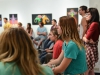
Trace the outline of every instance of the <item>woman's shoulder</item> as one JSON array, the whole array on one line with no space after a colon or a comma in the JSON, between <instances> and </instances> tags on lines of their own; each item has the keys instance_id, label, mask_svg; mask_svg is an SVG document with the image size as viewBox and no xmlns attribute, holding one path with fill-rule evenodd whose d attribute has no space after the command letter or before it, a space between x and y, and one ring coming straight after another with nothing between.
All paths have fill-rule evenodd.
<instances>
[{"instance_id":1,"label":"woman's shoulder","mask_svg":"<svg viewBox=\"0 0 100 75\"><path fill-rule=\"evenodd\" d=\"M45 74L46 75L54 75L54 74L51 68L47 66L42 66L43 70L43 71Z\"/></svg>"},{"instance_id":2,"label":"woman's shoulder","mask_svg":"<svg viewBox=\"0 0 100 75\"><path fill-rule=\"evenodd\" d=\"M2 69L2 71L7 68L7 66L11 65L12 64L0 62L0 72Z\"/></svg>"},{"instance_id":3,"label":"woman's shoulder","mask_svg":"<svg viewBox=\"0 0 100 75\"><path fill-rule=\"evenodd\" d=\"M7 70L6 70L8 64L1 62L0 63L0 75L5 75L5 69L6 71L7 73ZM9 75L9 74L8 73L8 75Z\"/></svg>"},{"instance_id":4,"label":"woman's shoulder","mask_svg":"<svg viewBox=\"0 0 100 75\"><path fill-rule=\"evenodd\" d=\"M63 42L62 40L61 40L57 40L56 44L61 44L62 46Z\"/></svg>"},{"instance_id":5,"label":"woman's shoulder","mask_svg":"<svg viewBox=\"0 0 100 75\"><path fill-rule=\"evenodd\" d=\"M97 22L93 22L92 21L91 26L96 26L97 25L98 27L99 23Z\"/></svg>"},{"instance_id":6,"label":"woman's shoulder","mask_svg":"<svg viewBox=\"0 0 100 75\"><path fill-rule=\"evenodd\" d=\"M93 22L90 24L100 24L97 22Z\"/></svg>"},{"instance_id":7,"label":"woman's shoulder","mask_svg":"<svg viewBox=\"0 0 100 75\"><path fill-rule=\"evenodd\" d=\"M98 29L99 25L99 23L97 22L93 22L91 23L89 28L94 30L97 29Z\"/></svg>"},{"instance_id":8,"label":"woman's shoulder","mask_svg":"<svg viewBox=\"0 0 100 75\"><path fill-rule=\"evenodd\" d=\"M69 48L78 48L77 44L72 40L70 40L67 44L65 40L63 44L63 45Z\"/></svg>"},{"instance_id":9,"label":"woman's shoulder","mask_svg":"<svg viewBox=\"0 0 100 75\"><path fill-rule=\"evenodd\" d=\"M20 71L18 67L18 66L15 65L15 63L6 63L0 62L0 75L11 75L14 67L14 70L15 68L14 75L21 75ZM5 71L6 71L6 72L5 73Z\"/></svg>"},{"instance_id":10,"label":"woman's shoulder","mask_svg":"<svg viewBox=\"0 0 100 75\"><path fill-rule=\"evenodd\" d=\"M3 64L4 65L1 61L0 64L0 72L2 68L4 68Z\"/></svg>"},{"instance_id":11,"label":"woman's shoulder","mask_svg":"<svg viewBox=\"0 0 100 75\"><path fill-rule=\"evenodd\" d=\"M72 40L70 40L67 44L65 40L64 43L64 44L69 45L76 45L76 43Z\"/></svg>"}]
</instances>

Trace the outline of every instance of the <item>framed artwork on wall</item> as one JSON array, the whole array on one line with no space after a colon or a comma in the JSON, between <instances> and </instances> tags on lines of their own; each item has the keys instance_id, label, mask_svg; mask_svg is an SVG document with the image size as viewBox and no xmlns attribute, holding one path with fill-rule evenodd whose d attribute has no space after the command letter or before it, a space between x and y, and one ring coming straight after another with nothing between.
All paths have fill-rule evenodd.
<instances>
[{"instance_id":1,"label":"framed artwork on wall","mask_svg":"<svg viewBox=\"0 0 100 75\"><path fill-rule=\"evenodd\" d=\"M2 15L0 13L0 27L2 27Z\"/></svg>"},{"instance_id":2,"label":"framed artwork on wall","mask_svg":"<svg viewBox=\"0 0 100 75\"><path fill-rule=\"evenodd\" d=\"M45 26L46 25L50 25L52 20L52 14L32 14L32 24L34 25L38 25L39 22L43 22Z\"/></svg>"},{"instance_id":3,"label":"framed artwork on wall","mask_svg":"<svg viewBox=\"0 0 100 75\"><path fill-rule=\"evenodd\" d=\"M77 26L78 24L78 8L67 8L67 15L73 17L75 19Z\"/></svg>"},{"instance_id":4,"label":"framed artwork on wall","mask_svg":"<svg viewBox=\"0 0 100 75\"><path fill-rule=\"evenodd\" d=\"M16 14L9 14L9 18L10 24L15 25L18 23L18 15Z\"/></svg>"}]
</instances>

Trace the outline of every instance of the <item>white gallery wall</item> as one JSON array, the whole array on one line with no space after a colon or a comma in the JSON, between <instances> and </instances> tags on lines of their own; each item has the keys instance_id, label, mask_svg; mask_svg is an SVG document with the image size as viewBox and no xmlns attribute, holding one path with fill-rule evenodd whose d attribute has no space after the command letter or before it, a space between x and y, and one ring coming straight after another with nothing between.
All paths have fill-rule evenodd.
<instances>
[{"instance_id":1,"label":"white gallery wall","mask_svg":"<svg viewBox=\"0 0 100 75\"><path fill-rule=\"evenodd\" d=\"M98 9L99 11L99 15L100 13L100 0L90 0L89 3L89 7L94 7ZM99 59L98 63L97 63L95 68L95 72L100 73L100 39L99 37L99 41L98 48L99 46L98 52L99 50Z\"/></svg>"},{"instance_id":2,"label":"white gallery wall","mask_svg":"<svg viewBox=\"0 0 100 75\"><path fill-rule=\"evenodd\" d=\"M32 23L32 14L39 14L43 13L41 14L46 13L52 13L52 18L57 20L57 21L60 19L58 18L67 14L66 11L67 13L67 8L79 8L79 6L84 5L89 6L89 0L0 0L0 13L4 19L4 17L5 17L9 18L9 14L18 14L18 21L23 23L23 26L26 27L26 25L28 22ZM34 29L35 37L36 35L37 37L36 32L38 25L32 25L33 31ZM46 29L47 27L48 32L49 32L51 25L45 25ZM3 27L0 27L0 34L3 30ZM81 17L78 18L80 18L79 20L80 22Z\"/></svg>"}]
</instances>

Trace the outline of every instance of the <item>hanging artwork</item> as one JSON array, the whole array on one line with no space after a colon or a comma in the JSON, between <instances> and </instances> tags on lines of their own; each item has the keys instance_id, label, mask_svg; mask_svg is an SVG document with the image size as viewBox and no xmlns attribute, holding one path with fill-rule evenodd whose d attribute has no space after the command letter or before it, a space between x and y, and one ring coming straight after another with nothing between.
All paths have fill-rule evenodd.
<instances>
[{"instance_id":1,"label":"hanging artwork","mask_svg":"<svg viewBox=\"0 0 100 75\"><path fill-rule=\"evenodd\" d=\"M10 24L15 25L18 23L18 18L17 14L9 14L9 16Z\"/></svg>"},{"instance_id":2,"label":"hanging artwork","mask_svg":"<svg viewBox=\"0 0 100 75\"><path fill-rule=\"evenodd\" d=\"M2 25L2 16L0 14L0 28Z\"/></svg>"},{"instance_id":3,"label":"hanging artwork","mask_svg":"<svg viewBox=\"0 0 100 75\"><path fill-rule=\"evenodd\" d=\"M67 15L73 17L75 19L77 26L78 24L78 8L67 8Z\"/></svg>"},{"instance_id":4,"label":"hanging artwork","mask_svg":"<svg viewBox=\"0 0 100 75\"><path fill-rule=\"evenodd\" d=\"M43 22L45 26L46 25L50 25L52 20L52 14L32 14L32 24L34 25L38 25L39 22Z\"/></svg>"}]
</instances>

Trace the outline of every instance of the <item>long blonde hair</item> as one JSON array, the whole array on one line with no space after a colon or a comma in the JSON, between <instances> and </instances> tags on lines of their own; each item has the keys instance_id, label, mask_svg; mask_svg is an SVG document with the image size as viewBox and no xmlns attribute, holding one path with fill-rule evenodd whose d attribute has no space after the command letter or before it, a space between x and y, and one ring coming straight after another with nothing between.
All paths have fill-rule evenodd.
<instances>
[{"instance_id":1,"label":"long blonde hair","mask_svg":"<svg viewBox=\"0 0 100 75\"><path fill-rule=\"evenodd\" d=\"M21 71L22 74L25 75L34 75L43 74L42 69L42 68L39 64L38 57L37 59L38 55L37 52L33 46L32 42L30 38L26 32L21 28L12 28L5 30L0 36L0 61L5 63L10 62L15 62L18 66Z\"/></svg>"},{"instance_id":2,"label":"long blonde hair","mask_svg":"<svg viewBox=\"0 0 100 75\"><path fill-rule=\"evenodd\" d=\"M65 39L70 38L72 40L77 44L80 49L81 49L83 45L79 37L79 36L76 23L75 24L75 19L73 17L67 16L62 16L61 18L60 16L59 23L59 24L61 28L62 32L61 36L63 40L67 40Z\"/></svg>"}]
</instances>

